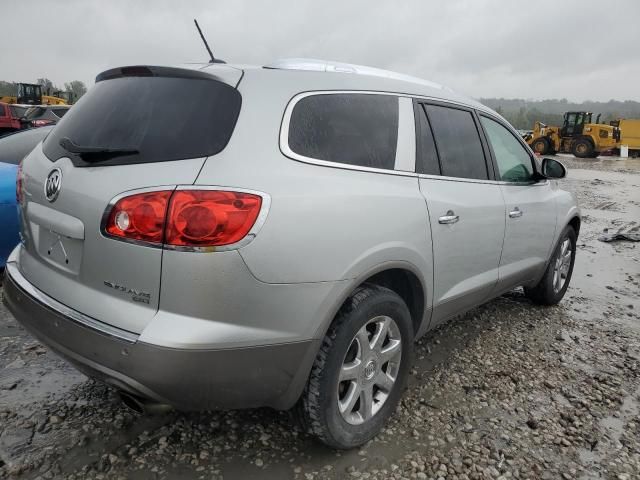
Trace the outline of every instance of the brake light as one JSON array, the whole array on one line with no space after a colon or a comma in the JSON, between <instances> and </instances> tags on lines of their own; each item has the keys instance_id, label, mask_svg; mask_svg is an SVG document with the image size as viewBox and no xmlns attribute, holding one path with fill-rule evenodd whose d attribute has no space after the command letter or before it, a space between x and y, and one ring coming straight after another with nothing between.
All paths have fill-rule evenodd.
<instances>
[{"instance_id":1,"label":"brake light","mask_svg":"<svg viewBox=\"0 0 640 480\"><path fill-rule=\"evenodd\" d=\"M183 246L219 246L233 244L245 237L253 226L261 209L262 199L259 195L238 192L205 190L176 190L172 196L167 217L167 228L166 243L170 245Z\"/></svg>"},{"instance_id":2,"label":"brake light","mask_svg":"<svg viewBox=\"0 0 640 480\"><path fill-rule=\"evenodd\" d=\"M52 120L32 120L31 123L32 127L39 127L46 126L54 123L53 122Z\"/></svg>"},{"instance_id":3,"label":"brake light","mask_svg":"<svg viewBox=\"0 0 640 480\"><path fill-rule=\"evenodd\" d=\"M153 192L136 194L118 200L110 212L104 229L107 234L116 237L124 238L158 244L163 244L165 220L167 206L171 191L157 191Z\"/></svg>"},{"instance_id":4,"label":"brake light","mask_svg":"<svg viewBox=\"0 0 640 480\"><path fill-rule=\"evenodd\" d=\"M119 199L108 213L102 229L105 234L116 238L181 247L213 247L233 244L243 239L254 225L262 207L262 196L250 193L216 190L176 190L174 191L159 191L136 194Z\"/></svg>"}]
</instances>

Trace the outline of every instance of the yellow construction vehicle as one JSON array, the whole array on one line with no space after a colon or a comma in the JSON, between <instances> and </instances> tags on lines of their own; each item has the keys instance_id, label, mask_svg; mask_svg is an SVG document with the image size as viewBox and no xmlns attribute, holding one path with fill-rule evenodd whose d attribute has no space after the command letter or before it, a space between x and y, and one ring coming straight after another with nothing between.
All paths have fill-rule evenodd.
<instances>
[{"instance_id":1,"label":"yellow construction vehicle","mask_svg":"<svg viewBox=\"0 0 640 480\"><path fill-rule=\"evenodd\" d=\"M622 146L627 146L629 156L636 157L640 156L640 119L620 119L609 122L612 126L618 128L618 134L617 149L620 150Z\"/></svg>"},{"instance_id":2,"label":"yellow construction vehicle","mask_svg":"<svg viewBox=\"0 0 640 480\"><path fill-rule=\"evenodd\" d=\"M536 153L543 155L559 153L571 153L580 158L596 158L601 152L616 149L619 133L618 127L612 125L598 124L600 114L596 117L596 122L592 123L592 112L565 112L562 127L548 126L540 122L536 122L533 132L523 137Z\"/></svg>"},{"instance_id":3,"label":"yellow construction vehicle","mask_svg":"<svg viewBox=\"0 0 640 480\"><path fill-rule=\"evenodd\" d=\"M65 105L69 103L66 100L56 95L43 95L42 90L42 86L38 84L17 83L17 94L14 96L4 96L0 97L0 102L11 104L38 105Z\"/></svg>"}]
</instances>

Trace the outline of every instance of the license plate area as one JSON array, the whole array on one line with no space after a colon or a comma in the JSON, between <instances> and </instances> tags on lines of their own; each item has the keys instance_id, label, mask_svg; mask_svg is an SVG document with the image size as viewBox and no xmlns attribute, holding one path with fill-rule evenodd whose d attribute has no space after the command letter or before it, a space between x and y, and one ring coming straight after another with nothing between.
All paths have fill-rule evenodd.
<instances>
[{"instance_id":1,"label":"license plate area","mask_svg":"<svg viewBox=\"0 0 640 480\"><path fill-rule=\"evenodd\" d=\"M69 237L38 225L33 225L34 229L39 231L36 236L38 253L46 262L70 273L77 274L80 270L82 255L82 248L83 240Z\"/></svg>"}]
</instances>

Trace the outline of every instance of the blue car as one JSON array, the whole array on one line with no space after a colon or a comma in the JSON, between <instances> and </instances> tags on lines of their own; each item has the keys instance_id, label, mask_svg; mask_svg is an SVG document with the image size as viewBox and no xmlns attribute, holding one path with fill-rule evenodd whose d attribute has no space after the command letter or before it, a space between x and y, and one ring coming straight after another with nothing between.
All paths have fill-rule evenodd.
<instances>
[{"instance_id":1,"label":"blue car","mask_svg":"<svg viewBox=\"0 0 640 480\"><path fill-rule=\"evenodd\" d=\"M16 177L19 163L54 127L52 126L23 130L0 137L0 269L4 268L8 255L19 242L18 227L18 214L16 196Z\"/></svg>"}]
</instances>

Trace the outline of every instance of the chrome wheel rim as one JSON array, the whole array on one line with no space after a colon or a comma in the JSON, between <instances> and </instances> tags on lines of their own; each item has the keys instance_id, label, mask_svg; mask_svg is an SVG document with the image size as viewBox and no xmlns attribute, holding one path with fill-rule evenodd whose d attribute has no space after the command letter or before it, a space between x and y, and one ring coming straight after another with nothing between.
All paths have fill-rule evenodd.
<instances>
[{"instance_id":1,"label":"chrome wheel rim","mask_svg":"<svg viewBox=\"0 0 640 480\"><path fill-rule=\"evenodd\" d=\"M390 316L379 316L373 318L360 328L351 341L340 369L338 381L338 409L344 420L349 424L356 425L362 424L378 413L388 398L392 391L398 375L402 356L402 347L400 331L396 323Z\"/></svg>"},{"instance_id":2,"label":"chrome wheel rim","mask_svg":"<svg viewBox=\"0 0 640 480\"><path fill-rule=\"evenodd\" d=\"M554 261L553 280L553 288L555 293L558 293L564 286L567 281L571 264L572 253L572 249L570 240L567 237L562 243L557 256Z\"/></svg>"}]
</instances>

